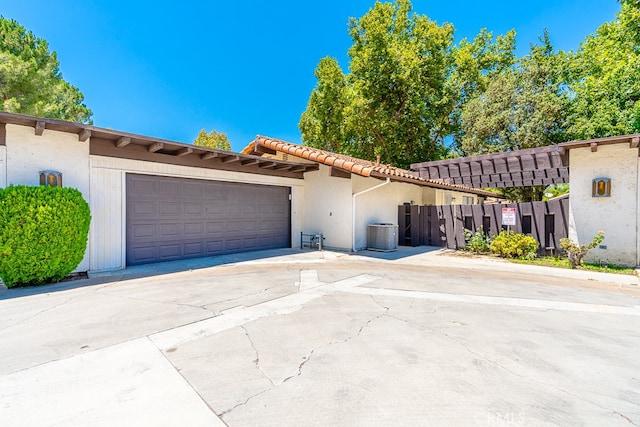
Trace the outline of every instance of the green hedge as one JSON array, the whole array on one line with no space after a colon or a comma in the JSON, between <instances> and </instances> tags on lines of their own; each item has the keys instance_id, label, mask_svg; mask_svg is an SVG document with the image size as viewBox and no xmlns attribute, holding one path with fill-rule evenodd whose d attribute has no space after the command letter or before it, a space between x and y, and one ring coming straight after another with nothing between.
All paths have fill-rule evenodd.
<instances>
[{"instance_id":1,"label":"green hedge","mask_svg":"<svg viewBox=\"0 0 640 427\"><path fill-rule=\"evenodd\" d=\"M82 260L85 252L91 216L88 205L78 190L70 188L47 187L10 186L0 190L0 277L6 286L37 285L61 280L76 268Z\"/></svg>"}]
</instances>

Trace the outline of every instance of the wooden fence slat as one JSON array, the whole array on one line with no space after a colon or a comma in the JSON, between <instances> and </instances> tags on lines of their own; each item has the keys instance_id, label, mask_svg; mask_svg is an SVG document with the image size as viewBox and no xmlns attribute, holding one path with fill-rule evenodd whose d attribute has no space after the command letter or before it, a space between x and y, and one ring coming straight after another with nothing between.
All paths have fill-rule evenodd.
<instances>
[{"instance_id":1,"label":"wooden fence slat","mask_svg":"<svg viewBox=\"0 0 640 427\"><path fill-rule=\"evenodd\" d=\"M503 207L516 207L519 220L512 229L518 233L522 233L523 216L531 216L531 234L539 243L539 254L545 254L546 232L546 215L554 214L553 226L555 231L550 236L549 246L558 251L560 239L568 236L568 198L545 202L529 202L516 204L466 205L422 206L420 212L421 219L418 223L421 230L420 243L436 246L442 246L453 249L465 246L464 234L465 218L471 216L471 232L475 233L484 223L484 218L488 216L489 224L489 230L485 229L491 235L497 235L502 229L501 216Z\"/></svg>"}]
</instances>

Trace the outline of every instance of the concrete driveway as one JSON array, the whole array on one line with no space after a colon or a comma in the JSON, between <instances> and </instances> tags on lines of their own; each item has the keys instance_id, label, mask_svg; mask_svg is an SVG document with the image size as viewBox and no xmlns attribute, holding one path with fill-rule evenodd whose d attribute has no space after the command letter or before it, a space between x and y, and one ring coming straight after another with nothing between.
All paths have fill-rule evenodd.
<instances>
[{"instance_id":1,"label":"concrete driveway","mask_svg":"<svg viewBox=\"0 0 640 427\"><path fill-rule=\"evenodd\" d=\"M467 258L422 248L387 254L364 253L356 256L330 252L277 251L134 268L111 276L37 288L0 290L0 426L120 425L259 426L515 425L640 425L640 293L638 278L517 265L479 258Z\"/></svg>"}]
</instances>

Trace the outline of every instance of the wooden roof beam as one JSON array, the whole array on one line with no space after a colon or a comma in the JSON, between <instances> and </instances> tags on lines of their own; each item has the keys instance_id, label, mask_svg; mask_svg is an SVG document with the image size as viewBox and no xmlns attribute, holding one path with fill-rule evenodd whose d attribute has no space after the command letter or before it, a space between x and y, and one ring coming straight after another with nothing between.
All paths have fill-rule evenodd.
<instances>
[{"instance_id":1,"label":"wooden roof beam","mask_svg":"<svg viewBox=\"0 0 640 427\"><path fill-rule=\"evenodd\" d=\"M78 134L78 138L80 142L84 142L88 140L89 139L91 135L91 131L90 130L85 128Z\"/></svg>"},{"instance_id":2,"label":"wooden roof beam","mask_svg":"<svg viewBox=\"0 0 640 427\"><path fill-rule=\"evenodd\" d=\"M181 157L193 153L193 148L189 147L186 147L181 149L176 152L176 156Z\"/></svg>"},{"instance_id":3,"label":"wooden roof beam","mask_svg":"<svg viewBox=\"0 0 640 427\"><path fill-rule=\"evenodd\" d=\"M46 125L44 121L39 120L39 121L36 122L35 130L35 134L36 136L40 136L42 135Z\"/></svg>"},{"instance_id":4,"label":"wooden roof beam","mask_svg":"<svg viewBox=\"0 0 640 427\"><path fill-rule=\"evenodd\" d=\"M245 166L250 166L255 165L261 162L260 161L259 159L249 159L241 162L242 165Z\"/></svg>"},{"instance_id":5,"label":"wooden roof beam","mask_svg":"<svg viewBox=\"0 0 640 427\"><path fill-rule=\"evenodd\" d=\"M633 139L632 137L630 144L630 148L638 148L640 145L640 137L634 137Z\"/></svg>"},{"instance_id":6,"label":"wooden roof beam","mask_svg":"<svg viewBox=\"0 0 640 427\"><path fill-rule=\"evenodd\" d=\"M290 170L294 167L292 165L282 164L281 164L274 167L275 170Z\"/></svg>"},{"instance_id":7,"label":"wooden roof beam","mask_svg":"<svg viewBox=\"0 0 640 427\"><path fill-rule=\"evenodd\" d=\"M268 162L260 162L258 166L260 168L266 169L275 167L278 164L275 162L272 161Z\"/></svg>"},{"instance_id":8,"label":"wooden roof beam","mask_svg":"<svg viewBox=\"0 0 640 427\"><path fill-rule=\"evenodd\" d=\"M306 166L302 165L303 166L297 166L292 168L291 171L292 172L296 173L299 172L305 172L306 170Z\"/></svg>"},{"instance_id":9,"label":"wooden roof beam","mask_svg":"<svg viewBox=\"0 0 640 427\"><path fill-rule=\"evenodd\" d=\"M122 148L130 144L131 142L131 138L129 137L124 136L122 137L121 137L116 141L115 146L118 148Z\"/></svg>"},{"instance_id":10,"label":"wooden roof beam","mask_svg":"<svg viewBox=\"0 0 640 427\"><path fill-rule=\"evenodd\" d=\"M591 142L590 144L591 152L597 152L598 143L596 142Z\"/></svg>"},{"instance_id":11,"label":"wooden roof beam","mask_svg":"<svg viewBox=\"0 0 640 427\"><path fill-rule=\"evenodd\" d=\"M222 162L225 163L230 163L240 161L240 156L236 155L231 155L222 159Z\"/></svg>"},{"instance_id":12,"label":"wooden roof beam","mask_svg":"<svg viewBox=\"0 0 640 427\"><path fill-rule=\"evenodd\" d=\"M219 153L215 152L207 152L201 155L200 154L200 159L205 160L207 160L215 158L219 156Z\"/></svg>"},{"instance_id":13,"label":"wooden roof beam","mask_svg":"<svg viewBox=\"0 0 640 427\"><path fill-rule=\"evenodd\" d=\"M162 142L156 142L148 147L148 151L151 153L154 153L163 149L164 145Z\"/></svg>"}]
</instances>

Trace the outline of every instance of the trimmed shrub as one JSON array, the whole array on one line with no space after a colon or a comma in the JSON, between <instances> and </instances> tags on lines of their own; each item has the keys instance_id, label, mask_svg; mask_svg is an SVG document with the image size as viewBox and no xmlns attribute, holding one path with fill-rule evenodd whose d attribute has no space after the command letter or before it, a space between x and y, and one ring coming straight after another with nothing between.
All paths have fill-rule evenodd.
<instances>
[{"instance_id":1,"label":"trimmed shrub","mask_svg":"<svg viewBox=\"0 0 640 427\"><path fill-rule=\"evenodd\" d=\"M512 231L508 232L504 230L501 233L495 236L490 246L492 252L503 257L510 258L532 259L535 258L538 246L538 242L533 237L522 234L517 234Z\"/></svg>"},{"instance_id":2,"label":"trimmed shrub","mask_svg":"<svg viewBox=\"0 0 640 427\"><path fill-rule=\"evenodd\" d=\"M479 227L475 233L472 233L469 229L464 229L464 234L466 245L464 250L470 251L476 253L486 253L490 251L490 247L491 239L489 235L483 231L483 227Z\"/></svg>"},{"instance_id":3,"label":"trimmed shrub","mask_svg":"<svg viewBox=\"0 0 640 427\"><path fill-rule=\"evenodd\" d=\"M82 260L86 248L90 219L89 206L78 190L70 188L47 187L10 186L0 190L0 277L6 286L37 285L61 280L74 270Z\"/></svg>"}]
</instances>

